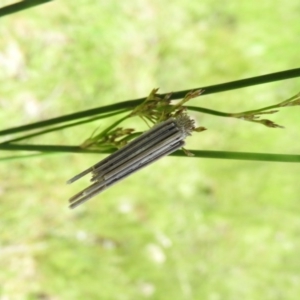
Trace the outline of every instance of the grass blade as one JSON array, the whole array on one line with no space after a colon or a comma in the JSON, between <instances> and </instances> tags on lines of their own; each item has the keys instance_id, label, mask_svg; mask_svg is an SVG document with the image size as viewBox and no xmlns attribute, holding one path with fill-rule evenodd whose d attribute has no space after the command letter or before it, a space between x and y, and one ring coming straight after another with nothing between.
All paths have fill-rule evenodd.
<instances>
[{"instance_id":1,"label":"grass blade","mask_svg":"<svg viewBox=\"0 0 300 300\"><path fill-rule=\"evenodd\" d=\"M186 150L193 153L195 155L192 157L202 158L225 159L256 161L284 162L300 163L300 155L292 154L276 154L262 153L240 152L219 151L203 150ZM34 151L50 153L56 152L77 153L92 153L107 154L111 153L115 151L115 149L108 150L86 149L81 148L78 146L70 146L48 145L38 145L16 144L0 144L0 150L15 151ZM170 156L180 156L187 157L185 153L181 150L175 152Z\"/></svg>"},{"instance_id":2,"label":"grass blade","mask_svg":"<svg viewBox=\"0 0 300 300\"><path fill-rule=\"evenodd\" d=\"M26 0L19 2L8 5L4 7L0 8L0 17L1 17L18 12L35 6L49 2L53 1L51 0Z\"/></svg>"},{"instance_id":3,"label":"grass blade","mask_svg":"<svg viewBox=\"0 0 300 300\"><path fill-rule=\"evenodd\" d=\"M67 122L82 118L89 117L94 115L101 114L124 109L131 110L138 105L142 103L146 98L138 98L140 99L131 100L96 108L74 113L54 118L25 125L14 127L0 131L0 136L22 132L65 122ZM180 91L172 93L172 99L179 99L183 98L186 94L192 91L197 90L204 89L203 95L206 95L226 91L232 90L255 85L282 80L298 77L300 77L300 68L283 71L269 74L235 81L214 85L192 89L190 90ZM168 94L161 94L162 98Z\"/></svg>"}]
</instances>

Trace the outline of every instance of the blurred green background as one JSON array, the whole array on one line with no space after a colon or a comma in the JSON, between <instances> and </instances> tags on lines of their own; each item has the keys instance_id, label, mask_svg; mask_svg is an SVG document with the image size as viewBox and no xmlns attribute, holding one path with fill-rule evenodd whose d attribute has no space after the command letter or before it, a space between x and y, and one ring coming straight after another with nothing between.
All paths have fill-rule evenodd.
<instances>
[{"instance_id":1,"label":"blurred green background","mask_svg":"<svg viewBox=\"0 0 300 300\"><path fill-rule=\"evenodd\" d=\"M87 185L88 179L69 186L64 183L74 175L101 159L103 155L57 154L38 158L0 163L0 184L0 300L31 299L49 300L68 299L245 299L300 299L300 204L299 165L293 164L168 157L141 171L76 210L68 210L68 198ZM147 96L152 88L159 87L162 93L220 83L299 67L300 17L300 4L298 0L206 1L104 1L78 0L74 1L56 1L0 19L0 120L2 129L130 99ZM284 109L270 118L286 129L271 129L258 124L194 113L198 125L208 127L207 131L197 134L187 140L187 149L266 152L271 153L299 153L299 107ZM299 92L299 78L196 98L190 104L228 112L236 112L258 108L282 101ZM106 120L48 135L30 142L52 144L79 145L97 128L103 128L112 122ZM146 130L146 125L137 119L130 124ZM2 152L2 157L14 153Z\"/></svg>"}]
</instances>

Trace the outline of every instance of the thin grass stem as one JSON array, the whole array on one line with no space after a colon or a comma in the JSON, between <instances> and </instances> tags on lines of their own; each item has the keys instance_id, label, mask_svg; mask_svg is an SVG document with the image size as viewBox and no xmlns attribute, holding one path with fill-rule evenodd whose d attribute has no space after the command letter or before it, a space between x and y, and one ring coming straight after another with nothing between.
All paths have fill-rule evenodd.
<instances>
[{"instance_id":1,"label":"thin grass stem","mask_svg":"<svg viewBox=\"0 0 300 300\"><path fill-rule=\"evenodd\" d=\"M124 109L131 110L135 107L143 102L147 98L138 98L140 99L131 100L96 108L74 113L50 119L29 124L10 128L0 131L0 136L22 132L52 125L71 121L82 118L89 117L96 115ZM191 89L172 93L172 100L184 98L187 93L197 90L205 90L201 95L206 95L221 92L242 88L255 85L298 77L300 77L300 68L299 68L254 77L215 85L214 85ZM162 97L167 96L169 93L159 95Z\"/></svg>"},{"instance_id":2,"label":"thin grass stem","mask_svg":"<svg viewBox=\"0 0 300 300\"><path fill-rule=\"evenodd\" d=\"M19 2L8 5L0 8L0 17L2 17L18 12L26 9L52 1L53 0L26 0Z\"/></svg>"},{"instance_id":3,"label":"thin grass stem","mask_svg":"<svg viewBox=\"0 0 300 300\"><path fill-rule=\"evenodd\" d=\"M17 142L27 139L35 137L48 133L55 131L62 130L67 128L84 124L88 123L101 119L117 115L118 114L125 112L125 110L121 111L119 111L111 113L104 115L97 116L93 118L91 118L84 120L68 124L54 127L31 134L25 135L18 138L11 139L0 144L14 143Z\"/></svg>"},{"instance_id":4,"label":"thin grass stem","mask_svg":"<svg viewBox=\"0 0 300 300\"><path fill-rule=\"evenodd\" d=\"M187 150L193 153L193 157L202 158L225 159L244 160L255 161L290 162L294 163L296 162L300 163L300 155L292 154L277 154L263 153L241 152L218 151L204 150ZM17 144L0 144L0 150L15 151L36 151L46 153L62 152L69 153L90 153L109 154L115 151L114 149L109 150L89 149L84 149L78 146L68 146L46 145L39 145ZM180 150L175 152L170 156L182 156L187 157L184 151Z\"/></svg>"}]
</instances>

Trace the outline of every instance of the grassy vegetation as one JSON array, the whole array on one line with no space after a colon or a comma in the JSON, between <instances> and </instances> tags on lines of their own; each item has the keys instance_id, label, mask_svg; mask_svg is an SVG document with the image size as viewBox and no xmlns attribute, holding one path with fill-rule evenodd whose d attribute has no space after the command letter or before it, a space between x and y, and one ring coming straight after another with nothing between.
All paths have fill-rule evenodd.
<instances>
[{"instance_id":1,"label":"grassy vegetation","mask_svg":"<svg viewBox=\"0 0 300 300\"><path fill-rule=\"evenodd\" d=\"M99 154L61 154L22 160L3 162L0 169L1 216L0 221L0 299L247 299L297 299L300 292L299 257L299 165L295 164L168 157L140 172L80 208L70 211L66 200L88 183L83 181L70 186L64 185L67 179L100 159ZM132 2L79 0L71 2L56 1L0 19L0 121L3 129L78 111L145 96L155 87L167 92L209 85L298 67L299 55L298 38L300 33L298 1L243 1L220 5L218 1L173 1L171 5L165 1ZM197 113L193 113L199 125L209 129L186 140L190 149L299 154L299 112L297 107L284 109L270 118L286 129L271 129L258 124ZM240 112L278 103L299 92L299 78L196 98L190 104L230 112ZM79 145L97 128L105 128L112 121L105 119L97 122L32 139L33 143ZM126 124L147 128L140 120L132 119ZM13 153L1 151L3 156Z\"/></svg>"}]
</instances>

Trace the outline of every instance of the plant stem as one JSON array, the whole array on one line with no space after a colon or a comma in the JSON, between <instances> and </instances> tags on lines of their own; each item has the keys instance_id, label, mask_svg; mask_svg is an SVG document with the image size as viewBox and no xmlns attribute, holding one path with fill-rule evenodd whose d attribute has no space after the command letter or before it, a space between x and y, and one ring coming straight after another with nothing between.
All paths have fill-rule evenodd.
<instances>
[{"instance_id":1,"label":"plant stem","mask_svg":"<svg viewBox=\"0 0 300 300\"><path fill-rule=\"evenodd\" d=\"M123 109L128 111L131 110L138 105L142 103L146 98L138 98L140 99L130 100L114 104L87 110L42 121L25 125L14 127L0 131L0 135L12 134L16 133L48 126L60 123L71 121L78 119ZM292 78L300 77L300 68L296 68L298 69L293 69L255 77L225 83L209 86L191 89L190 90L180 91L172 93L172 98L173 100L182 98L189 92L196 90L203 89L204 90L203 95L204 95L237 89L245 87ZM159 95L163 97L170 93L168 93L164 94Z\"/></svg>"},{"instance_id":2,"label":"plant stem","mask_svg":"<svg viewBox=\"0 0 300 300\"><path fill-rule=\"evenodd\" d=\"M95 140L96 141L102 138L107 134L109 133L109 131L116 127L118 125L125 120L131 116L129 115L127 115L123 117L112 124L107 128L99 134L92 138L91 139L91 140Z\"/></svg>"},{"instance_id":3,"label":"plant stem","mask_svg":"<svg viewBox=\"0 0 300 300\"><path fill-rule=\"evenodd\" d=\"M51 0L25 0L20 2L11 4L4 7L0 8L0 17L1 17L18 12L32 7L35 6L49 2L53 1Z\"/></svg>"},{"instance_id":4,"label":"plant stem","mask_svg":"<svg viewBox=\"0 0 300 300\"><path fill-rule=\"evenodd\" d=\"M194 157L202 158L225 159L260 161L287 162L296 162L300 163L300 155L288 154L274 154L262 153L240 152L219 151L195 150L187 150L194 154L193 158ZM113 152L115 150L106 150L88 149L84 149L78 146L67 146L45 145L38 145L16 144L0 144L0 150L17 151L38 151L46 153L62 152L75 153L90 153L108 154ZM187 157L185 153L181 150L173 153L171 156L182 156Z\"/></svg>"},{"instance_id":5,"label":"plant stem","mask_svg":"<svg viewBox=\"0 0 300 300\"><path fill-rule=\"evenodd\" d=\"M214 110L201 107L193 106L184 106L189 110L195 111L199 112L213 115L224 117L232 117L232 115L231 113L227 113Z\"/></svg>"},{"instance_id":6,"label":"plant stem","mask_svg":"<svg viewBox=\"0 0 300 300\"><path fill-rule=\"evenodd\" d=\"M25 135L18 138L13 139L0 143L1 144L13 143L18 142L22 140L38 136L55 131L65 129L71 127L88 123L101 119L117 115L117 114L125 112L126 111L117 111L119 112L115 112L104 115L97 116L93 118L91 118L84 120L68 124L54 127L31 134Z\"/></svg>"},{"instance_id":7,"label":"plant stem","mask_svg":"<svg viewBox=\"0 0 300 300\"><path fill-rule=\"evenodd\" d=\"M17 160L17 159L32 158L39 157L47 155L59 154L59 152L42 152L38 153L18 155L12 156L0 157L0 162L6 161Z\"/></svg>"}]
</instances>

